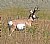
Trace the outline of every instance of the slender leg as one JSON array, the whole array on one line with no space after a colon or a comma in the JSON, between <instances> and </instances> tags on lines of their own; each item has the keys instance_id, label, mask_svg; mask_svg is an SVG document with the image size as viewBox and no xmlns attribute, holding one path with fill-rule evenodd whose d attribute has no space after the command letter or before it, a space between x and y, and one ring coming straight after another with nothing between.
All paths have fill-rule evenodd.
<instances>
[{"instance_id":1,"label":"slender leg","mask_svg":"<svg viewBox=\"0 0 50 44\"><path fill-rule=\"evenodd\" d=\"M14 31L14 28L10 34L10 37Z\"/></svg>"},{"instance_id":2,"label":"slender leg","mask_svg":"<svg viewBox=\"0 0 50 44\"><path fill-rule=\"evenodd\" d=\"M16 29L15 30L16 32Z\"/></svg>"},{"instance_id":3,"label":"slender leg","mask_svg":"<svg viewBox=\"0 0 50 44\"><path fill-rule=\"evenodd\" d=\"M11 29L11 27L9 27L9 32Z\"/></svg>"},{"instance_id":4,"label":"slender leg","mask_svg":"<svg viewBox=\"0 0 50 44\"><path fill-rule=\"evenodd\" d=\"M10 35L11 28L9 25L9 33Z\"/></svg>"},{"instance_id":5,"label":"slender leg","mask_svg":"<svg viewBox=\"0 0 50 44\"><path fill-rule=\"evenodd\" d=\"M11 30L10 37L16 28L14 26Z\"/></svg>"}]
</instances>

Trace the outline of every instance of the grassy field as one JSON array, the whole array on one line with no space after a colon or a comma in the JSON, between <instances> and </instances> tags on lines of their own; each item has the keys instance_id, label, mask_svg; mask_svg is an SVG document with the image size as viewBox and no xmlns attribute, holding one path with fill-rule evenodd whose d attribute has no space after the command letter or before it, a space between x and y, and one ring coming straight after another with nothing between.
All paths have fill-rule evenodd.
<instances>
[{"instance_id":1,"label":"grassy field","mask_svg":"<svg viewBox=\"0 0 50 44\"><path fill-rule=\"evenodd\" d=\"M2 20L3 24L2 25L2 36L0 38L0 44L50 44L50 11L48 10L42 10L37 12L37 16L39 16L39 19L38 20L33 22L33 26L28 28L28 26L26 30L20 31L14 31L12 35L13 36L8 36L9 33L7 25L8 17L11 17L11 19L16 19L18 15L19 17L20 15L20 19L22 15L22 19L24 17L28 18L27 17L29 14L29 9L20 8L16 8L14 7L12 8L1 10L0 9L0 14L2 17L3 22Z\"/></svg>"}]
</instances>

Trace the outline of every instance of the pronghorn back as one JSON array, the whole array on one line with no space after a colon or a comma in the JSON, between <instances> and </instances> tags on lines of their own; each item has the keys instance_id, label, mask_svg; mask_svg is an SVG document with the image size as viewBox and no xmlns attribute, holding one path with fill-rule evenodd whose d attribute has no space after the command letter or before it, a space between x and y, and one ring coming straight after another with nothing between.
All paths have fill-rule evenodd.
<instances>
[{"instance_id":1,"label":"pronghorn back","mask_svg":"<svg viewBox=\"0 0 50 44\"><path fill-rule=\"evenodd\" d=\"M16 20L12 20L14 26L16 26L18 24L25 24L29 26L31 26L31 22L32 23L30 19L18 19Z\"/></svg>"}]
</instances>

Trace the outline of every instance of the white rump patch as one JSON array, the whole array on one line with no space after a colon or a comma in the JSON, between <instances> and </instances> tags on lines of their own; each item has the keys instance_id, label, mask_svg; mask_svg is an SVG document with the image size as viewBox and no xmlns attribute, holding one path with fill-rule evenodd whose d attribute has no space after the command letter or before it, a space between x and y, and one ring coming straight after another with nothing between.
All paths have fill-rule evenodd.
<instances>
[{"instance_id":1,"label":"white rump patch","mask_svg":"<svg viewBox=\"0 0 50 44\"><path fill-rule=\"evenodd\" d=\"M9 26L10 26L14 23L11 21L8 22Z\"/></svg>"},{"instance_id":2,"label":"white rump patch","mask_svg":"<svg viewBox=\"0 0 50 44\"><path fill-rule=\"evenodd\" d=\"M20 30L25 28L25 24L17 24L17 28L20 29Z\"/></svg>"}]
</instances>

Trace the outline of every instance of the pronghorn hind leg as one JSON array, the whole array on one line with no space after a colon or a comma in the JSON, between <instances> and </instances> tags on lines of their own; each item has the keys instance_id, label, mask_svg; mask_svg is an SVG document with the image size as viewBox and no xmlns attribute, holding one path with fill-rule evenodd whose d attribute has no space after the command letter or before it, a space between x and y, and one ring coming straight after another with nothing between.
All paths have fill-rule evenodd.
<instances>
[{"instance_id":1,"label":"pronghorn hind leg","mask_svg":"<svg viewBox=\"0 0 50 44\"><path fill-rule=\"evenodd\" d=\"M9 27L9 35L11 31L11 27Z\"/></svg>"},{"instance_id":2,"label":"pronghorn hind leg","mask_svg":"<svg viewBox=\"0 0 50 44\"><path fill-rule=\"evenodd\" d=\"M15 30L16 32L16 29Z\"/></svg>"},{"instance_id":3,"label":"pronghorn hind leg","mask_svg":"<svg viewBox=\"0 0 50 44\"><path fill-rule=\"evenodd\" d=\"M11 31L11 33L9 35L11 36L15 29L16 28L12 28Z\"/></svg>"},{"instance_id":4,"label":"pronghorn hind leg","mask_svg":"<svg viewBox=\"0 0 50 44\"><path fill-rule=\"evenodd\" d=\"M10 37L14 31L14 30L10 33Z\"/></svg>"},{"instance_id":5,"label":"pronghorn hind leg","mask_svg":"<svg viewBox=\"0 0 50 44\"><path fill-rule=\"evenodd\" d=\"M11 29L11 27L8 23L9 32Z\"/></svg>"},{"instance_id":6,"label":"pronghorn hind leg","mask_svg":"<svg viewBox=\"0 0 50 44\"><path fill-rule=\"evenodd\" d=\"M15 28L15 32L17 29L17 25Z\"/></svg>"}]
</instances>

